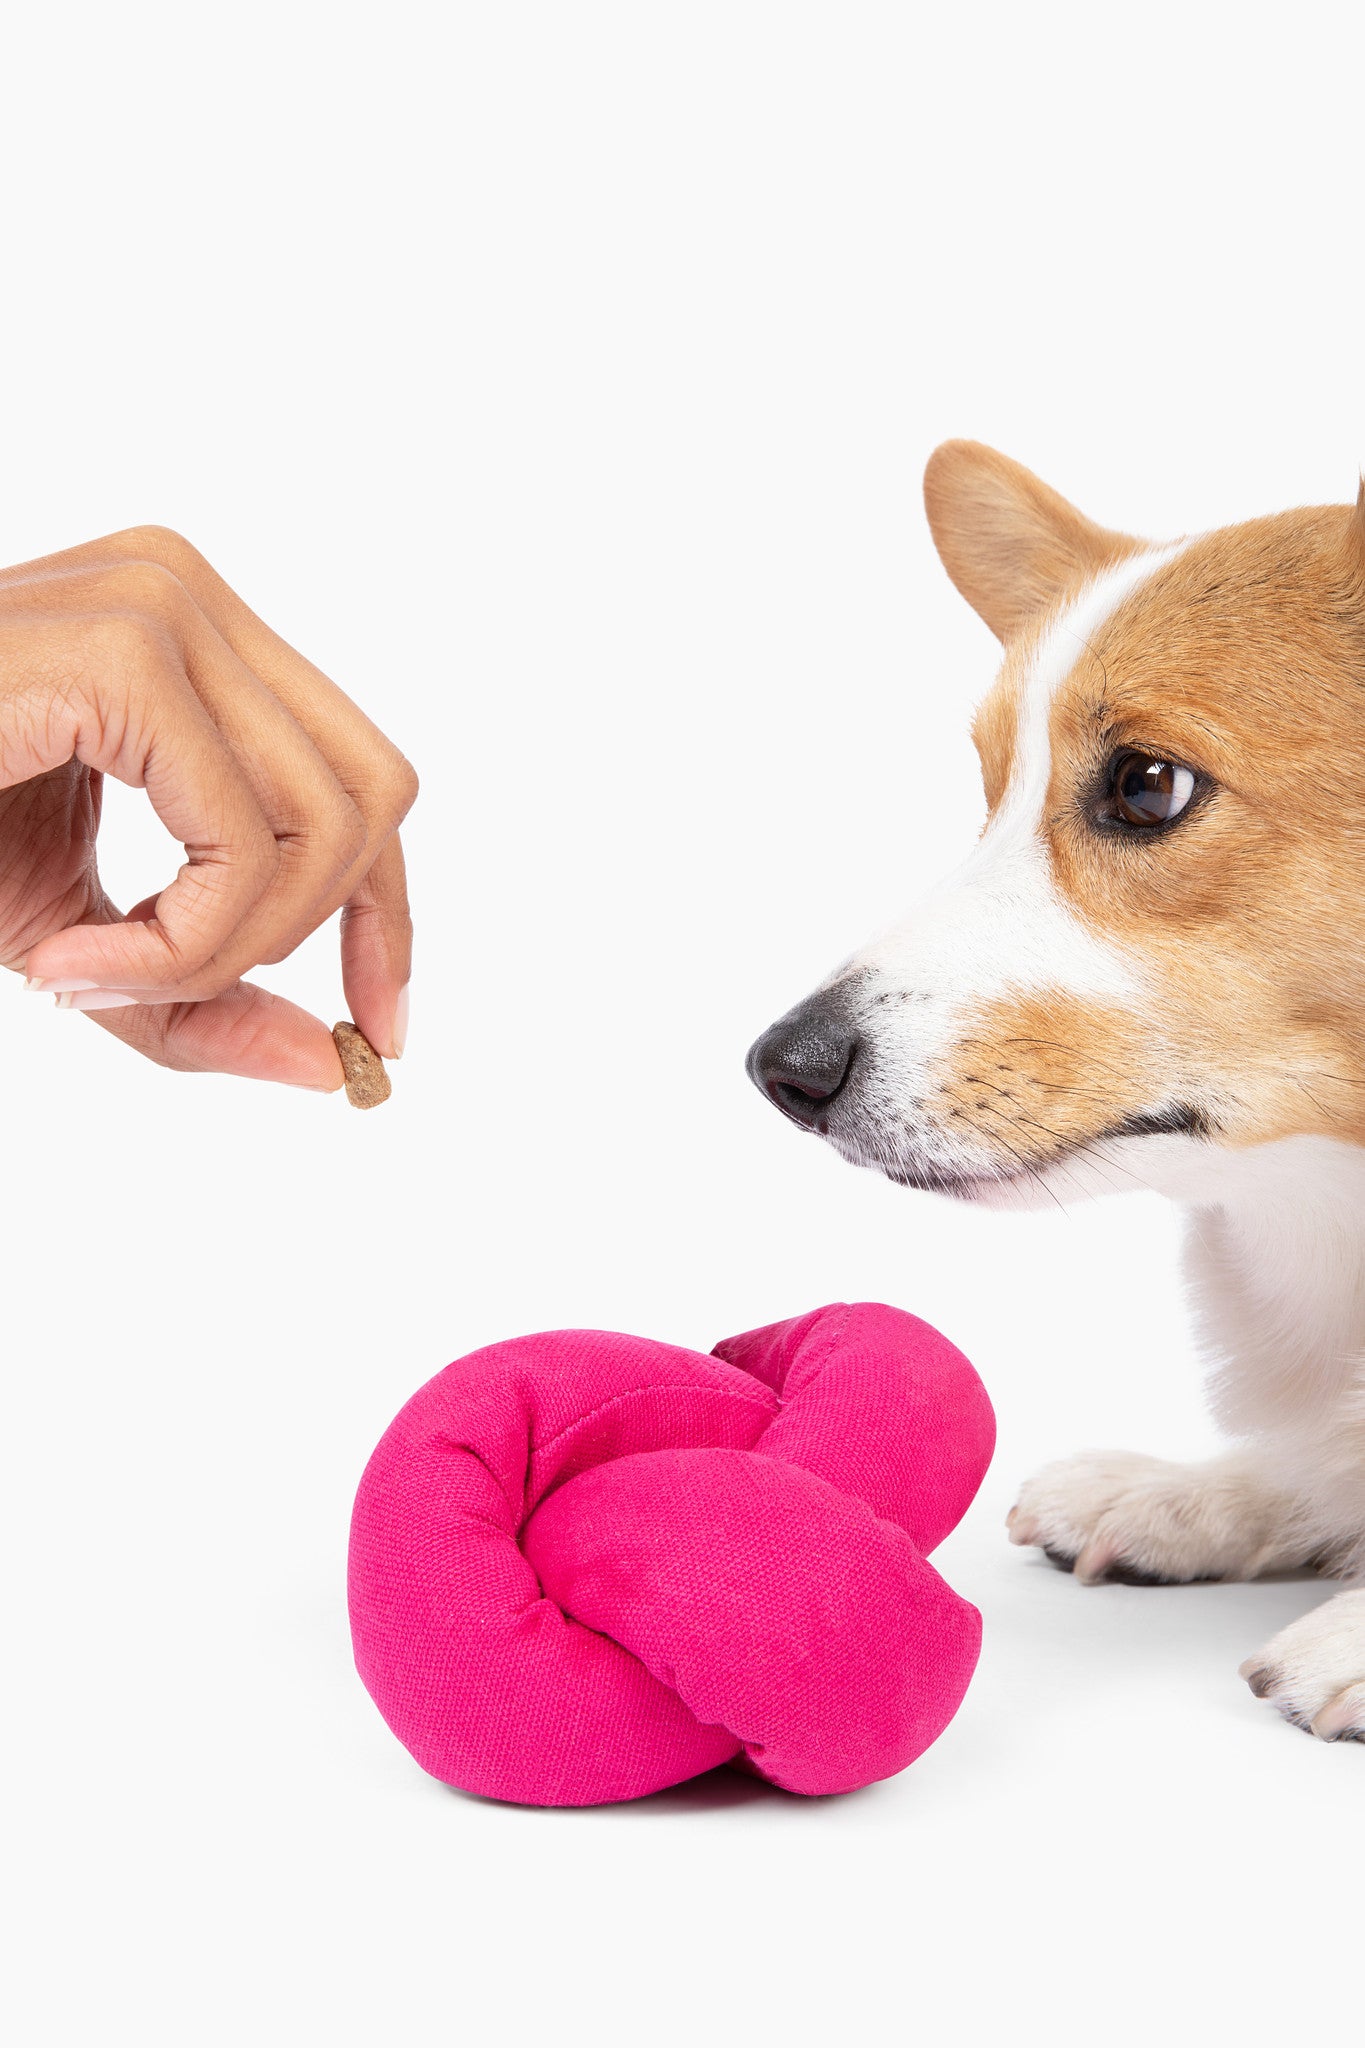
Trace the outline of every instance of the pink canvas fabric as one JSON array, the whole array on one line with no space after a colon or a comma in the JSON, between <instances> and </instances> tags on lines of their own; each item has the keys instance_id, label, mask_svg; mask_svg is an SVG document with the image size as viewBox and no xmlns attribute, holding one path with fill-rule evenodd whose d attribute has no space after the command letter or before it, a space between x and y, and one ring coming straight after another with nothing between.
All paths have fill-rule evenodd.
<instances>
[{"instance_id":1,"label":"pink canvas fabric","mask_svg":"<svg viewBox=\"0 0 1365 2048\"><path fill-rule=\"evenodd\" d=\"M352 1526L349 1593L357 1668L382 1714L422 1767L444 1782L500 1799L545 1806L631 1799L735 1759L791 1791L830 1794L897 1773L941 1733L960 1703L979 1655L980 1617L925 1561L971 1502L994 1449L994 1415L975 1371L945 1338L915 1317L887 1306L838 1304L722 1342L710 1356L639 1338L597 1331L555 1331L491 1346L449 1365L408 1403L383 1437L361 1481Z\"/></svg>"}]
</instances>

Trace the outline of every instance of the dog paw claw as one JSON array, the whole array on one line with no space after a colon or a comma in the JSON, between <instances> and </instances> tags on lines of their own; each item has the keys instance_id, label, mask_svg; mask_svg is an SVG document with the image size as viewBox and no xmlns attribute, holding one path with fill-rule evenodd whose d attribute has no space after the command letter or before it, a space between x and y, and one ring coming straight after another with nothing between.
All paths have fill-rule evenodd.
<instances>
[{"instance_id":1,"label":"dog paw claw","mask_svg":"<svg viewBox=\"0 0 1365 2048\"><path fill-rule=\"evenodd\" d=\"M1254 1696L1258 1698L1266 1698L1270 1692L1274 1682L1274 1674L1272 1670L1264 1666L1256 1659L1252 1658L1245 1661L1239 1668L1239 1676L1245 1680Z\"/></svg>"},{"instance_id":2,"label":"dog paw claw","mask_svg":"<svg viewBox=\"0 0 1365 2048\"><path fill-rule=\"evenodd\" d=\"M1320 1739L1331 1742L1343 1740L1365 1741L1365 1681L1344 1690L1320 1712L1309 1725L1312 1733Z\"/></svg>"},{"instance_id":3,"label":"dog paw claw","mask_svg":"<svg viewBox=\"0 0 1365 2048\"><path fill-rule=\"evenodd\" d=\"M1025 1485L1007 1523L1012 1544L1037 1546L1083 1584L1167 1585L1250 1576L1260 1567L1274 1506L1231 1460L1188 1467L1130 1453L1091 1452L1047 1467Z\"/></svg>"},{"instance_id":4,"label":"dog paw claw","mask_svg":"<svg viewBox=\"0 0 1365 2048\"><path fill-rule=\"evenodd\" d=\"M1271 1703L1285 1720L1326 1742L1365 1741L1365 1589L1339 1594L1280 1631L1267 1648L1244 1662L1239 1672L1255 1696Z\"/></svg>"}]
</instances>

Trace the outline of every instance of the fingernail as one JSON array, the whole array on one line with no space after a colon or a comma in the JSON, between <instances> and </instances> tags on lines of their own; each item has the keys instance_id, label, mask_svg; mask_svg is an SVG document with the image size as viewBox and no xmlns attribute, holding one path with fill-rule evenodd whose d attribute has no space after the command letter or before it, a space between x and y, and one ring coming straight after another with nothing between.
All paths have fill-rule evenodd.
<instances>
[{"instance_id":1,"label":"fingernail","mask_svg":"<svg viewBox=\"0 0 1365 2048\"><path fill-rule=\"evenodd\" d=\"M54 994L79 991L93 991L101 985L91 980L69 977L37 977L25 979L24 988L30 991Z\"/></svg>"},{"instance_id":2,"label":"fingernail","mask_svg":"<svg viewBox=\"0 0 1365 2048\"><path fill-rule=\"evenodd\" d=\"M83 985L81 990L57 994L56 1007L83 1012L90 1012L136 1005L137 999L128 995L91 985Z\"/></svg>"},{"instance_id":3,"label":"fingernail","mask_svg":"<svg viewBox=\"0 0 1365 2048\"><path fill-rule=\"evenodd\" d=\"M393 1059L401 1058L405 1047L409 1017L409 996L410 984L405 984L399 994L396 1002L392 1029Z\"/></svg>"}]
</instances>

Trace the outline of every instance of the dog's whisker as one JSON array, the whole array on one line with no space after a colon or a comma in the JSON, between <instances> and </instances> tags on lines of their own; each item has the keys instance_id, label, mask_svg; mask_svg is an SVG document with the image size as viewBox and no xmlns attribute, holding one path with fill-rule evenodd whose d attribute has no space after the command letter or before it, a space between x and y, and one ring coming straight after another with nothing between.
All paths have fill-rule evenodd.
<instances>
[{"instance_id":1,"label":"dog's whisker","mask_svg":"<svg viewBox=\"0 0 1365 2048\"><path fill-rule=\"evenodd\" d=\"M1025 1172L1052 1200L1062 1214L1070 1216L1065 1206L1055 1191L1048 1184L1038 1167L1019 1152L997 1133L994 1141L1003 1145L1019 1163Z\"/></svg>"},{"instance_id":2,"label":"dog's whisker","mask_svg":"<svg viewBox=\"0 0 1365 2048\"><path fill-rule=\"evenodd\" d=\"M1064 1167L1066 1158L1088 1158L1098 1171L1106 1167L1121 1174L1136 1186L1150 1192L1150 1184L1122 1161L1114 1159L1100 1150L1101 1141L1097 1139L1070 1140L1034 1119L1026 1117L1018 1120L1030 1124L1070 1149L1057 1162L1058 1167ZM1111 1186L1116 1184L1110 1179Z\"/></svg>"},{"instance_id":3,"label":"dog's whisker","mask_svg":"<svg viewBox=\"0 0 1365 2048\"><path fill-rule=\"evenodd\" d=\"M1039 1162L1031 1162L1013 1148L997 1129L989 1133L993 1142L999 1143L1024 1165L1031 1178L1050 1195L1064 1213L1069 1214L1060 1198L1044 1178L1045 1172L1062 1171L1074 1179L1064 1155ZM1016 1129L1021 1123L1029 1120L997 1110L990 1104L985 1104L985 1110ZM1083 1185L1077 1183L1082 1198L1085 1192ZM1046 1129L1040 1125L1036 1128Z\"/></svg>"}]
</instances>

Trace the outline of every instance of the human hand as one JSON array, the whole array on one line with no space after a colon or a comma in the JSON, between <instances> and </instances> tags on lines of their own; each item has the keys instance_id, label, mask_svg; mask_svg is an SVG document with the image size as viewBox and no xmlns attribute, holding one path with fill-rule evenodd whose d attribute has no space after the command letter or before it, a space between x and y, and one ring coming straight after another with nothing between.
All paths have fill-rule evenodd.
<instances>
[{"instance_id":1,"label":"human hand","mask_svg":"<svg viewBox=\"0 0 1365 2048\"><path fill-rule=\"evenodd\" d=\"M166 529L145 526L0 572L0 961L163 1065L184 1070L214 1070L333 1091L342 1085L341 1065L326 1024L240 977L284 958L340 906L343 986L352 1018L381 1055L398 1056L405 1032L412 934L398 827L418 792L412 766L340 690L257 618L188 542ZM102 889L95 852L104 774L145 790L160 819L185 848L186 862L162 892L121 914Z\"/></svg>"}]
</instances>

